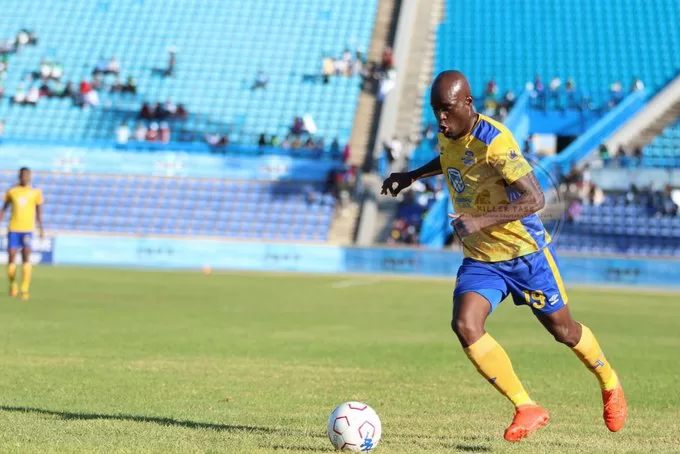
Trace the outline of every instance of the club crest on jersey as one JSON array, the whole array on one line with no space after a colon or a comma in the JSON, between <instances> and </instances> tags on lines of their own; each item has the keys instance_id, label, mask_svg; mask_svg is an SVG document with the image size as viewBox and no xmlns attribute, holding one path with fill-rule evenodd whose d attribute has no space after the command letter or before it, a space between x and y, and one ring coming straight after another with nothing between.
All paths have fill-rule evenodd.
<instances>
[{"instance_id":1,"label":"club crest on jersey","mask_svg":"<svg viewBox=\"0 0 680 454\"><path fill-rule=\"evenodd\" d=\"M466 149L463 156L461 158L465 166L471 166L476 163L476 159L474 157L474 153L472 150Z\"/></svg>"},{"instance_id":2,"label":"club crest on jersey","mask_svg":"<svg viewBox=\"0 0 680 454\"><path fill-rule=\"evenodd\" d=\"M516 160L519 156L518 150L510 149L508 153L508 156L511 161L512 161Z\"/></svg>"},{"instance_id":3,"label":"club crest on jersey","mask_svg":"<svg viewBox=\"0 0 680 454\"><path fill-rule=\"evenodd\" d=\"M452 186L457 193L462 193L465 189L465 184L462 178L462 175L459 169L448 167L447 171L450 182Z\"/></svg>"}]
</instances>

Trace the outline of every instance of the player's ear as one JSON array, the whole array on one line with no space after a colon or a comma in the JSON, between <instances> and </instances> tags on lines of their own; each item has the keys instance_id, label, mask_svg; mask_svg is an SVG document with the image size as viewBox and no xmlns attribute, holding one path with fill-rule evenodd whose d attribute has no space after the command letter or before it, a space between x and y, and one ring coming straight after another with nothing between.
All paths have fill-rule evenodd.
<instances>
[{"instance_id":1,"label":"player's ear","mask_svg":"<svg viewBox=\"0 0 680 454\"><path fill-rule=\"evenodd\" d=\"M466 103L466 105L472 105L473 101L473 97L472 96L468 96L465 101Z\"/></svg>"}]
</instances>

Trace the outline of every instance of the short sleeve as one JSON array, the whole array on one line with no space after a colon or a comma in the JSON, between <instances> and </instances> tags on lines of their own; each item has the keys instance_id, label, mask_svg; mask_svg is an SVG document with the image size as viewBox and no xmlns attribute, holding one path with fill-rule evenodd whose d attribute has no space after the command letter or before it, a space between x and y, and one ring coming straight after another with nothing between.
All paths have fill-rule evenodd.
<instances>
[{"instance_id":1,"label":"short sleeve","mask_svg":"<svg viewBox=\"0 0 680 454\"><path fill-rule=\"evenodd\" d=\"M494 168L499 175L510 185L533 171L532 167L524 157L514 139L504 134L499 134L490 144L487 151L487 163Z\"/></svg>"},{"instance_id":2,"label":"short sleeve","mask_svg":"<svg viewBox=\"0 0 680 454\"><path fill-rule=\"evenodd\" d=\"M42 190L38 189L37 191L36 198L36 205L42 205L44 202L43 194Z\"/></svg>"}]
</instances>

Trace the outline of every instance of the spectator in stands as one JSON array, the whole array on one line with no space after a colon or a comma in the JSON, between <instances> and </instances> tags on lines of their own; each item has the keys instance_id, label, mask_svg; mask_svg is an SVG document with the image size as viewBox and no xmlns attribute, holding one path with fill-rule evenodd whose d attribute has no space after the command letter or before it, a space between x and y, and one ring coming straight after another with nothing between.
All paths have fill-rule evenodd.
<instances>
[{"instance_id":1,"label":"spectator in stands","mask_svg":"<svg viewBox=\"0 0 680 454\"><path fill-rule=\"evenodd\" d=\"M594 184L590 184L588 194L587 200L590 205L598 206L603 204L605 200L605 195L601 188Z\"/></svg>"},{"instance_id":2,"label":"spectator in stands","mask_svg":"<svg viewBox=\"0 0 680 454\"><path fill-rule=\"evenodd\" d=\"M577 109L581 107L577 99L576 86L575 82L573 78L569 77L565 84L565 90L567 97L567 109Z\"/></svg>"},{"instance_id":3,"label":"spectator in stands","mask_svg":"<svg viewBox=\"0 0 680 454\"><path fill-rule=\"evenodd\" d=\"M609 89L610 99L608 104L610 108L612 108L619 104L623 98L622 86L621 82L617 80L610 85Z\"/></svg>"},{"instance_id":4,"label":"spectator in stands","mask_svg":"<svg viewBox=\"0 0 680 454\"><path fill-rule=\"evenodd\" d=\"M117 58L116 56L113 56L109 59L108 64L108 69L106 74L111 74L118 75L120 71L120 62Z\"/></svg>"},{"instance_id":5,"label":"spectator in stands","mask_svg":"<svg viewBox=\"0 0 680 454\"><path fill-rule=\"evenodd\" d=\"M126 121L122 121L118 127L116 131L116 143L120 145L126 144L129 140L131 133Z\"/></svg>"},{"instance_id":6,"label":"spectator in stands","mask_svg":"<svg viewBox=\"0 0 680 454\"><path fill-rule=\"evenodd\" d=\"M337 157L341 156L341 152L339 142L337 137L335 137L331 143L330 148L331 157Z\"/></svg>"},{"instance_id":7,"label":"spectator in stands","mask_svg":"<svg viewBox=\"0 0 680 454\"><path fill-rule=\"evenodd\" d=\"M43 58L40 63L38 73L38 77L44 79L49 79L51 75L52 69L52 62L45 58Z\"/></svg>"},{"instance_id":8,"label":"spectator in stands","mask_svg":"<svg viewBox=\"0 0 680 454\"><path fill-rule=\"evenodd\" d=\"M123 85L121 81L119 76L116 76L113 82L110 86L109 88L110 92L115 93L119 93L123 91Z\"/></svg>"},{"instance_id":9,"label":"spectator in stands","mask_svg":"<svg viewBox=\"0 0 680 454\"><path fill-rule=\"evenodd\" d=\"M164 119L168 117L167 113L164 108L164 106L160 103L156 102L152 107L152 118L157 119Z\"/></svg>"},{"instance_id":10,"label":"spectator in stands","mask_svg":"<svg viewBox=\"0 0 680 454\"><path fill-rule=\"evenodd\" d=\"M381 71L386 72L392 69L394 65L393 51L391 47L387 46L383 51L381 59Z\"/></svg>"},{"instance_id":11,"label":"spectator in stands","mask_svg":"<svg viewBox=\"0 0 680 454\"><path fill-rule=\"evenodd\" d=\"M160 123L159 134L159 139L162 143L166 144L170 142L171 138L171 129L168 123L164 121Z\"/></svg>"},{"instance_id":12,"label":"spectator in stands","mask_svg":"<svg viewBox=\"0 0 680 454\"><path fill-rule=\"evenodd\" d=\"M598 153L601 160L603 161L603 165L606 166L608 165L610 158L609 151L607 146L605 143L601 143L598 149Z\"/></svg>"},{"instance_id":13,"label":"spectator in stands","mask_svg":"<svg viewBox=\"0 0 680 454\"><path fill-rule=\"evenodd\" d=\"M546 106L546 99L545 88L542 81L540 75L536 75L533 83L533 87L532 96L535 100L535 107L545 110Z\"/></svg>"},{"instance_id":14,"label":"spectator in stands","mask_svg":"<svg viewBox=\"0 0 680 454\"><path fill-rule=\"evenodd\" d=\"M165 103L163 105L163 110L166 115L172 118L176 116L177 110L177 105L169 99L166 99Z\"/></svg>"},{"instance_id":15,"label":"spectator in stands","mask_svg":"<svg viewBox=\"0 0 680 454\"><path fill-rule=\"evenodd\" d=\"M177 104L177 109L175 115L177 119L183 120L187 119L188 115L188 112L182 103Z\"/></svg>"},{"instance_id":16,"label":"spectator in stands","mask_svg":"<svg viewBox=\"0 0 680 454\"><path fill-rule=\"evenodd\" d=\"M269 79L268 75L263 71L261 70L258 72L254 82L251 88L253 90L260 89L265 89L267 86Z\"/></svg>"},{"instance_id":17,"label":"spectator in stands","mask_svg":"<svg viewBox=\"0 0 680 454\"><path fill-rule=\"evenodd\" d=\"M50 79L56 80L60 80L63 75L64 70L62 64L58 62L55 62L52 66L51 72L50 75Z\"/></svg>"},{"instance_id":18,"label":"spectator in stands","mask_svg":"<svg viewBox=\"0 0 680 454\"><path fill-rule=\"evenodd\" d=\"M137 141L145 141L146 139L147 129L143 122L138 122L135 129L134 134L134 139Z\"/></svg>"},{"instance_id":19,"label":"spectator in stands","mask_svg":"<svg viewBox=\"0 0 680 454\"><path fill-rule=\"evenodd\" d=\"M637 167L641 166L642 162L643 154L642 148L638 145L634 147L632 155L633 155L634 162Z\"/></svg>"},{"instance_id":20,"label":"spectator in stands","mask_svg":"<svg viewBox=\"0 0 680 454\"><path fill-rule=\"evenodd\" d=\"M132 76L128 76L126 82L123 86L122 92L127 93L136 94L137 90L137 84L135 78Z\"/></svg>"},{"instance_id":21,"label":"spectator in stands","mask_svg":"<svg viewBox=\"0 0 680 454\"><path fill-rule=\"evenodd\" d=\"M670 184L665 184L662 197L663 210L662 214L668 216L677 216L678 212L678 205L674 201L672 195L673 190Z\"/></svg>"},{"instance_id":22,"label":"spectator in stands","mask_svg":"<svg viewBox=\"0 0 680 454\"><path fill-rule=\"evenodd\" d=\"M34 85L30 87L29 88L26 97L25 104L33 105L33 106L37 105L38 102L40 98L40 92L39 87L38 87Z\"/></svg>"},{"instance_id":23,"label":"spectator in stands","mask_svg":"<svg viewBox=\"0 0 680 454\"><path fill-rule=\"evenodd\" d=\"M362 74L364 65L364 61L362 52L358 49L355 53L355 55L354 59L352 63L352 71L351 71L353 75L357 75Z\"/></svg>"},{"instance_id":24,"label":"spectator in stands","mask_svg":"<svg viewBox=\"0 0 680 454\"><path fill-rule=\"evenodd\" d=\"M267 141L266 136L263 132L259 135L258 142L258 146L263 147L267 145Z\"/></svg>"},{"instance_id":25,"label":"spectator in stands","mask_svg":"<svg viewBox=\"0 0 680 454\"><path fill-rule=\"evenodd\" d=\"M377 97L378 102L383 102L389 92L395 87L396 83L396 71L393 67L384 74L384 76L379 81Z\"/></svg>"},{"instance_id":26,"label":"spectator in stands","mask_svg":"<svg viewBox=\"0 0 680 454\"><path fill-rule=\"evenodd\" d=\"M48 84L47 85L47 81L42 81L39 87L39 93L40 97L50 97L52 96L52 92Z\"/></svg>"},{"instance_id":27,"label":"spectator in stands","mask_svg":"<svg viewBox=\"0 0 680 454\"><path fill-rule=\"evenodd\" d=\"M23 28L18 32L16 36L15 41L19 47L30 45L36 45L38 42L38 38L36 33L27 29Z\"/></svg>"},{"instance_id":28,"label":"spectator in stands","mask_svg":"<svg viewBox=\"0 0 680 454\"><path fill-rule=\"evenodd\" d=\"M21 84L18 84L14 94L12 98L12 102L16 104L24 104L26 100L26 91L22 82Z\"/></svg>"},{"instance_id":29,"label":"spectator in stands","mask_svg":"<svg viewBox=\"0 0 680 454\"><path fill-rule=\"evenodd\" d=\"M346 143L343 148L342 153L342 158L344 163L346 163L349 161L351 154L351 147L349 143Z\"/></svg>"},{"instance_id":30,"label":"spectator in stands","mask_svg":"<svg viewBox=\"0 0 680 454\"><path fill-rule=\"evenodd\" d=\"M296 116L293 121L293 124L291 128L291 132L294 136L298 137L304 133L305 132L304 122L301 116Z\"/></svg>"},{"instance_id":31,"label":"spectator in stands","mask_svg":"<svg viewBox=\"0 0 680 454\"><path fill-rule=\"evenodd\" d=\"M526 159L530 162L536 161L538 159L536 154L533 134L529 134L525 140L523 146L522 151Z\"/></svg>"},{"instance_id":32,"label":"spectator in stands","mask_svg":"<svg viewBox=\"0 0 680 454\"><path fill-rule=\"evenodd\" d=\"M633 77L632 84L631 82L630 93L643 90L645 88L644 84L641 79L637 77Z\"/></svg>"},{"instance_id":33,"label":"spectator in stands","mask_svg":"<svg viewBox=\"0 0 680 454\"><path fill-rule=\"evenodd\" d=\"M101 89L103 85L103 80L100 74L96 74L95 76L94 74L91 84L92 90L93 90L97 91Z\"/></svg>"},{"instance_id":34,"label":"spectator in stands","mask_svg":"<svg viewBox=\"0 0 680 454\"><path fill-rule=\"evenodd\" d=\"M0 119L0 144L4 135L5 127L5 121L2 119Z\"/></svg>"},{"instance_id":35,"label":"spectator in stands","mask_svg":"<svg viewBox=\"0 0 680 454\"><path fill-rule=\"evenodd\" d=\"M176 63L176 49L173 45L168 48L168 61L167 66L163 74L167 77L171 76L174 74Z\"/></svg>"},{"instance_id":36,"label":"spectator in stands","mask_svg":"<svg viewBox=\"0 0 680 454\"><path fill-rule=\"evenodd\" d=\"M625 149L623 145L620 145L616 155L615 154L615 158L614 162L618 168L620 165L621 167L625 167L627 159L627 154Z\"/></svg>"},{"instance_id":37,"label":"spectator in stands","mask_svg":"<svg viewBox=\"0 0 680 454\"><path fill-rule=\"evenodd\" d=\"M484 109L483 114L490 116L495 116L498 108L497 97L498 88L494 79L490 79L487 83L483 96L484 102Z\"/></svg>"},{"instance_id":38,"label":"spectator in stands","mask_svg":"<svg viewBox=\"0 0 680 454\"><path fill-rule=\"evenodd\" d=\"M322 60L322 79L324 84L328 84L331 76L335 74L335 65L333 59L329 56L324 56Z\"/></svg>"},{"instance_id":39,"label":"spectator in stands","mask_svg":"<svg viewBox=\"0 0 680 454\"><path fill-rule=\"evenodd\" d=\"M0 99L4 97L4 86L2 81L0 78Z\"/></svg>"},{"instance_id":40,"label":"spectator in stands","mask_svg":"<svg viewBox=\"0 0 680 454\"><path fill-rule=\"evenodd\" d=\"M345 49L343 52L341 60L342 60L343 75L347 76L351 76L353 71L352 55L349 49Z\"/></svg>"},{"instance_id":41,"label":"spectator in stands","mask_svg":"<svg viewBox=\"0 0 680 454\"><path fill-rule=\"evenodd\" d=\"M151 106L146 102L144 102L141 107L139 115L142 119L149 120L153 119L154 117L154 112Z\"/></svg>"},{"instance_id":42,"label":"spectator in stands","mask_svg":"<svg viewBox=\"0 0 680 454\"><path fill-rule=\"evenodd\" d=\"M61 96L62 97L69 97L74 98L76 95L75 89L74 89L72 81L68 81Z\"/></svg>"},{"instance_id":43,"label":"spectator in stands","mask_svg":"<svg viewBox=\"0 0 680 454\"><path fill-rule=\"evenodd\" d=\"M1 55L0 56L0 78L3 77L9 66L9 59L7 54L3 54Z\"/></svg>"},{"instance_id":44,"label":"spectator in stands","mask_svg":"<svg viewBox=\"0 0 680 454\"><path fill-rule=\"evenodd\" d=\"M145 136L146 141L153 142L159 140L159 124L156 122L152 122L149 126L148 130L146 132L146 138Z\"/></svg>"},{"instance_id":45,"label":"spectator in stands","mask_svg":"<svg viewBox=\"0 0 680 454\"><path fill-rule=\"evenodd\" d=\"M560 92L562 84L561 80L558 76L554 76L551 80L549 84L550 98L554 108L558 110L562 110L562 106L560 100Z\"/></svg>"},{"instance_id":46,"label":"spectator in stands","mask_svg":"<svg viewBox=\"0 0 680 454\"><path fill-rule=\"evenodd\" d=\"M628 190L625 196L627 206L628 205L634 205L638 204L641 200L640 191L637 186L633 183L631 183Z\"/></svg>"},{"instance_id":47,"label":"spectator in stands","mask_svg":"<svg viewBox=\"0 0 680 454\"><path fill-rule=\"evenodd\" d=\"M516 100L516 97L514 91L510 90L506 90L502 97L500 107L508 112L512 109Z\"/></svg>"}]
</instances>

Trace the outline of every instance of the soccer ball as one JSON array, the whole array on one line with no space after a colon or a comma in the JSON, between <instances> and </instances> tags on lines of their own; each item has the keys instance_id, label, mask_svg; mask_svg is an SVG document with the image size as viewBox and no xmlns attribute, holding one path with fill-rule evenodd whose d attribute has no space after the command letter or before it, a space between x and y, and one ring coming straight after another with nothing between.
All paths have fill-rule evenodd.
<instances>
[{"instance_id":1,"label":"soccer ball","mask_svg":"<svg viewBox=\"0 0 680 454\"><path fill-rule=\"evenodd\" d=\"M336 449L345 450L356 452L364 452L373 450L378 444L381 437L381 422L375 411L365 403L351 401L340 404L336 407L329 416L327 428L329 439Z\"/></svg>"}]
</instances>

